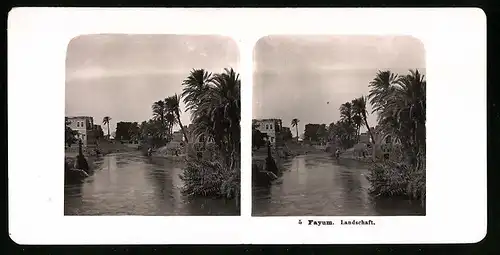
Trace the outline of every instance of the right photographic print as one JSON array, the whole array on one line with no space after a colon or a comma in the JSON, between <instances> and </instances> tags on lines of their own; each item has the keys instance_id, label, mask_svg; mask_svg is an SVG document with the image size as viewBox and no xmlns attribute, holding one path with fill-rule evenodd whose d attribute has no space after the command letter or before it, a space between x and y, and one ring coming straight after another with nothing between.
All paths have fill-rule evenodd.
<instances>
[{"instance_id":1,"label":"right photographic print","mask_svg":"<svg viewBox=\"0 0 500 255\"><path fill-rule=\"evenodd\" d=\"M254 49L252 140L252 216L426 216L426 85L425 52L424 46L417 38L409 36L378 36L270 35L259 40Z\"/></svg>"}]
</instances>

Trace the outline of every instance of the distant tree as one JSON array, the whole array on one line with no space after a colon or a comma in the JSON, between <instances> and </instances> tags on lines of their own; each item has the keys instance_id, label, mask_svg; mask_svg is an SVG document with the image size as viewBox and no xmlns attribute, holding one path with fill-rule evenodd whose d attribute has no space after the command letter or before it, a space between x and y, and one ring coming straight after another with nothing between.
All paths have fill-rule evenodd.
<instances>
[{"instance_id":1,"label":"distant tree","mask_svg":"<svg viewBox=\"0 0 500 255\"><path fill-rule=\"evenodd\" d=\"M366 107L366 100L364 96L360 96L362 97L357 98L352 101L352 105L353 107L352 109L356 117L354 120L358 126L358 142L359 140L359 128L363 122L364 123L366 127L370 136L371 140L374 141L374 137L372 131L367 121L367 115L368 113Z\"/></svg>"},{"instance_id":2,"label":"distant tree","mask_svg":"<svg viewBox=\"0 0 500 255\"><path fill-rule=\"evenodd\" d=\"M343 104L342 104L339 109L340 110L341 124L342 128L344 132L343 134L347 137L343 140L347 142L347 147L353 147L356 136L357 128L354 122L353 117L353 106L351 102L347 102Z\"/></svg>"},{"instance_id":3,"label":"distant tree","mask_svg":"<svg viewBox=\"0 0 500 255\"><path fill-rule=\"evenodd\" d=\"M166 131L166 124L165 120L166 114L166 98L165 101L161 100L158 101L153 103L152 107L153 115L153 119L159 123L161 132L160 133L161 137L164 137L164 135Z\"/></svg>"},{"instance_id":4,"label":"distant tree","mask_svg":"<svg viewBox=\"0 0 500 255\"><path fill-rule=\"evenodd\" d=\"M317 141L324 143L328 138L328 133L327 129L326 124L320 124L316 133Z\"/></svg>"},{"instance_id":5,"label":"distant tree","mask_svg":"<svg viewBox=\"0 0 500 255\"><path fill-rule=\"evenodd\" d=\"M280 132L281 139L284 141L288 141L293 139L293 136L290 128L286 127L282 127L281 131Z\"/></svg>"},{"instance_id":6,"label":"distant tree","mask_svg":"<svg viewBox=\"0 0 500 255\"><path fill-rule=\"evenodd\" d=\"M128 131L128 135L131 141L132 140L138 140L139 138L139 126L137 122L133 122L129 127Z\"/></svg>"},{"instance_id":7,"label":"distant tree","mask_svg":"<svg viewBox=\"0 0 500 255\"><path fill-rule=\"evenodd\" d=\"M181 97L176 94L165 99L166 104L167 112L173 114L175 117L180 128L182 132L186 143L189 143L187 133L187 131L183 125L180 118L181 111L180 106Z\"/></svg>"},{"instance_id":8,"label":"distant tree","mask_svg":"<svg viewBox=\"0 0 500 255\"><path fill-rule=\"evenodd\" d=\"M104 137L104 133L101 126L99 125L94 125L92 130L97 141L98 140L99 140Z\"/></svg>"},{"instance_id":9,"label":"distant tree","mask_svg":"<svg viewBox=\"0 0 500 255\"><path fill-rule=\"evenodd\" d=\"M322 142L326 140L328 136L328 133L325 124L307 124L306 126L305 124L304 140L306 140L316 142Z\"/></svg>"},{"instance_id":10,"label":"distant tree","mask_svg":"<svg viewBox=\"0 0 500 255\"><path fill-rule=\"evenodd\" d=\"M116 125L116 132L115 139L118 140L130 140L129 130L132 124L132 122L118 122Z\"/></svg>"}]
</instances>

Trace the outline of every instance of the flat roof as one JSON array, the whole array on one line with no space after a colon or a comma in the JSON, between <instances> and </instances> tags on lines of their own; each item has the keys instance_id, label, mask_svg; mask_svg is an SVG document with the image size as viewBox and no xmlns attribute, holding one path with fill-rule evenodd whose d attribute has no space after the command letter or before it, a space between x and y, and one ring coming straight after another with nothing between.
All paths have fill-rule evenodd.
<instances>
[{"instance_id":1,"label":"flat roof","mask_svg":"<svg viewBox=\"0 0 500 255\"><path fill-rule=\"evenodd\" d=\"M69 116L65 117L69 119L80 118L94 118L91 116L71 116L67 117Z\"/></svg>"},{"instance_id":2,"label":"flat roof","mask_svg":"<svg viewBox=\"0 0 500 255\"><path fill-rule=\"evenodd\" d=\"M252 121L281 121L281 119L273 118L269 119L252 119Z\"/></svg>"}]
</instances>

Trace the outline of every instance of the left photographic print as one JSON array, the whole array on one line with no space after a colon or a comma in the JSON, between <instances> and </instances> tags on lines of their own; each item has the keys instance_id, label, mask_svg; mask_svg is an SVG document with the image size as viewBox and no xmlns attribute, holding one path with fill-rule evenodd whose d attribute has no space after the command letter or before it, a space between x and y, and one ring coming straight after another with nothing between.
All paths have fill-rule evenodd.
<instances>
[{"instance_id":1,"label":"left photographic print","mask_svg":"<svg viewBox=\"0 0 500 255\"><path fill-rule=\"evenodd\" d=\"M98 34L77 36L68 44L66 60L64 188L64 215L71 215L216 216L240 215L240 78L238 70L239 56L237 44L229 37L210 35L159 35Z\"/></svg>"}]
</instances>

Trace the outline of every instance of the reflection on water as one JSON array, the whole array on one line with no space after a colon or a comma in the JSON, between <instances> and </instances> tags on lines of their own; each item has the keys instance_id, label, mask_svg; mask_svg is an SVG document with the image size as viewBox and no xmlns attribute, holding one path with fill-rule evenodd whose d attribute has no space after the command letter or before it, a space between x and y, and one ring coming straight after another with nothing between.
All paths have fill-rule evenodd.
<instances>
[{"instance_id":1,"label":"reflection on water","mask_svg":"<svg viewBox=\"0 0 500 255\"><path fill-rule=\"evenodd\" d=\"M283 163L285 170L280 181L269 187L253 187L253 216L301 216L305 215L328 216L372 216L425 215L425 209L421 208L418 202L411 202L399 199L374 199L367 193L370 185L366 177L368 171L365 165L348 162L339 162L325 154L309 154L296 157Z\"/></svg>"},{"instance_id":2,"label":"reflection on water","mask_svg":"<svg viewBox=\"0 0 500 255\"><path fill-rule=\"evenodd\" d=\"M235 201L226 201L222 199L199 198L189 199L181 194L182 181L179 176L182 171L182 165L159 159L155 160L129 153L107 155L93 162L96 167L95 173L82 184L65 186L65 215L182 215L186 216L193 215L240 215L239 210L236 205Z\"/></svg>"}]
</instances>

